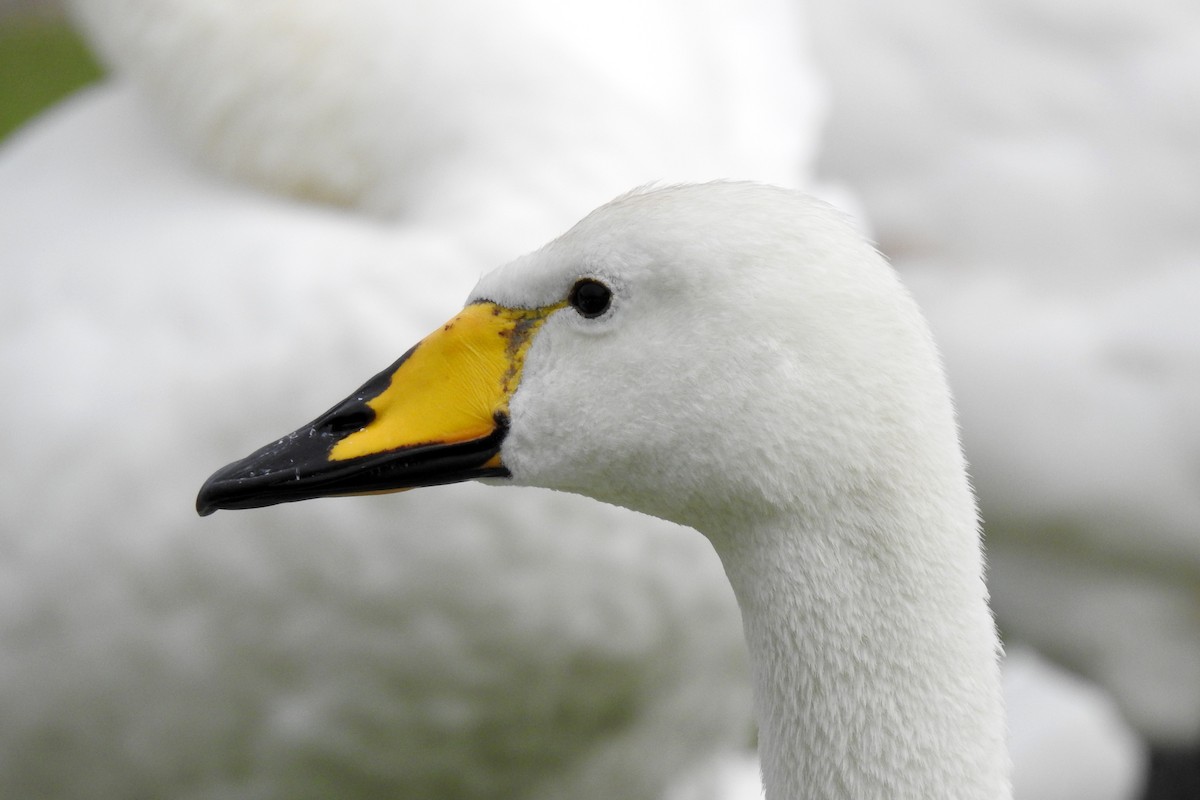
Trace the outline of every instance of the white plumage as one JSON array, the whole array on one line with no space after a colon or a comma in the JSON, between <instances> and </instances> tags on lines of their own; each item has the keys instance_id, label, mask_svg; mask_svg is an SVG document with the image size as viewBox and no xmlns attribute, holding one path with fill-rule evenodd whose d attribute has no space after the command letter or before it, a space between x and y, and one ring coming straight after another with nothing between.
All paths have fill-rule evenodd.
<instances>
[{"instance_id":1,"label":"white plumage","mask_svg":"<svg viewBox=\"0 0 1200 800\"><path fill-rule=\"evenodd\" d=\"M994 607L1005 631L1101 683L1143 733L1162 744L1200 742L1200 490L1200 427L1200 315L1196 315L1200 243L1195 213L1200 204L1200 8L1188 2L1078 4L1069 0L974 4L927 0L902 7L873 0L815 2L812 19L827 35L813 40L835 91L822 170L855 186L882 245L909 280L943 345L963 421L965 442L988 533Z\"/></svg>"},{"instance_id":2,"label":"white plumage","mask_svg":"<svg viewBox=\"0 0 1200 800\"><path fill-rule=\"evenodd\" d=\"M351 352L362 341L401 342L430 322L415 299L398 315L397 274L447 303L461 301L461 290L442 292L442 275L460 277L471 262L444 237L388 229L335 212L299 207L197 175L161 148L129 93L108 88L82 97L11 148L1 168L3 187L40 187L5 201L5 248L22 273L4 296L4 413L24 420L8 440L2 509L6 556L1 751L5 794L70 797L103 794L263 796L653 797L693 759L748 743L751 731L736 612L708 547L657 522L622 513L579 515L580 501L535 494L506 500L478 486L437 491L397 512L388 501L341 502L202 525L191 510L195 487L208 466L263 428L277 429L302 409L332 402L336 386L387 361L391 354ZM229 424L193 425L201 413L217 413ZM288 362L317 386L278 373ZM92 138L88 150L69 147L83 130ZM324 336L331 323L348 333L343 342ZM73 221L66 240L57 227L67 213ZM417 260L426 272L396 270Z\"/></svg>"},{"instance_id":3,"label":"white plumage","mask_svg":"<svg viewBox=\"0 0 1200 800\"><path fill-rule=\"evenodd\" d=\"M1027 647L1007 647L1004 678L1010 745L1014 764L1013 789L1014 798L1037 798L1041 800L1124 800L1143 796L1144 767L1144 745L1124 720L1111 696L1089 683L1049 663Z\"/></svg>"},{"instance_id":4,"label":"white plumage","mask_svg":"<svg viewBox=\"0 0 1200 800\"><path fill-rule=\"evenodd\" d=\"M815 147L820 91L795 49L796 22L780 3L743 18L713 6L683 9L698 29L676 24L666 3L635 33L705 66L644 83L665 51L605 62L626 32L595 14L583 25L548 18L531 30L531 5L499 22L480 12L474 42L497 30L525 43L473 72L496 80L477 93L455 63L414 52L423 69L398 72L370 43L446 27L435 8L371 26L365 6L290 3L282 6L77 2L125 84L85 94L8 145L0 162L0 236L9 273L0 301L0 360L10 381L0 407L13 420L0 499L4 535L3 776L13 793L72 796L93 792L257 796L274 791L296 797L381 791L495 793L650 796L689 762L745 743L749 726L735 611L707 546L666 526L568 500L514 499L460 487L408 499L412 523L397 535L393 504L336 502L200 529L187 511L202 466L331 399L330 391L394 357L391 347L364 352L364 340L404 342L435 324L478 270L540 238L624 186L654 177L754 176L781 182L800 179ZM352 207L343 213L258 193L246 185ZM550 100L567 86L584 98L567 121ZM227 180L212 179L179 156L178 144ZM455 147L414 146L402 133L413 132ZM198 408L228 430L194 429ZM516 52L518 73L547 83L504 78ZM498 762L495 731L510 730ZM645 117L656 101L672 113ZM704 87L678 90L698 73ZM405 225L374 223L358 210Z\"/></svg>"},{"instance_id":5,"label":"white plumage","mask_svg":"<svg viewBox=\"0 0 1200 800\"><path fill-rule=\"evenodd\" d=\"M750 745L752 729L737 613L709 547L658 522L615 511L597 517L584 501L540 495L498 498L477 487L442 490L397 512L389 502L343 503L201 525L190 509L202 471L241 443L333 398L333 388L392 359L392 346L431 326L481 270L630 182L669 174L646 166L669 157L681 172L737 173L737 152L798 177L811 124L802 93L764 109L788 153L771 156L735 143L703 167L716 146L652 136L640 110L576 55L590 39L588 26L508 19L504 46L519 55L471 63L493 86L471 102L445 85L461 64L403 76L439 102L423 109L402 91L389 93L387 66L370 57L358 85L387 116L329 114L319 103L342 90L339 63L370 47L343 30L406 33L393 15L373 28L317 3L243 17L240 4L80 4L100 38L126 36L112 49L129 81L196 81L193 91L139 94L119 85L87 93L11 142L1 165L0 235L10 273L2 298L4 414L19 419L6 450L2 511L6 560L1 750L6 793L28 796L171 796L654 797L699 759ZM389 129L501 123L508 112L527 126L512 137L534 146L547 179L528 180L530 164L499 157L484 139L416 159L420 169L443 170L444 183L394 168ZM716 115L725 107L710 95L740 94L741 80L711 81L710 59L738 62L735 42L718 56L693 45L663 6L656 32L692 55L673 80L637 91L672 96L683 80L695 114ZM599 123L588 146L556 136L557 111L547 97L564 71L590 86L575 124ZM372 209L392 223L253 190L250 181ZM213 178L188 163L159 132L164 123L234 179ZM377 183L337 196L321 176L355 163ZM253 59L264 39L300 53L282 72ZM808 75L790 46L774 61L760 48L753 61ZM749 23L783 46L792 33L769 18ZM693 10L687 15L722 36L735 30ZM303 99L278 91L281 76L304 84ZM416 199L375 203L390 185ZM202 413L220 415L230 426L193 425ZM535 64L551 87L523 81ZM330 128L295 123L308 110ZM323 59L305 45L312 35L326 45ZM482 217L470 204L512 213Z\"/></svg>"}]
</instances>

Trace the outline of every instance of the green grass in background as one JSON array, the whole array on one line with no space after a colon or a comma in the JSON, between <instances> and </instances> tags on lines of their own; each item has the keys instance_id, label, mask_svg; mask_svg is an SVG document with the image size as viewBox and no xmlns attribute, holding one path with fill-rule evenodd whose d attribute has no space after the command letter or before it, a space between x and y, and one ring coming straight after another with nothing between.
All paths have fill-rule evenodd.
<instances>
[{"instance_id":1,"label":"green grass in background","mask_svg":"<svg viewBox=\"0 0 1200 800\"><path fill-rule=\"evenodd\" d=\"M0 22L0 140L5 137L24 122L71 92L99 78L102 74L101 68L80 37L65 21L34 16L24 19L10 17Z\"/></svg>"}]
</instances>

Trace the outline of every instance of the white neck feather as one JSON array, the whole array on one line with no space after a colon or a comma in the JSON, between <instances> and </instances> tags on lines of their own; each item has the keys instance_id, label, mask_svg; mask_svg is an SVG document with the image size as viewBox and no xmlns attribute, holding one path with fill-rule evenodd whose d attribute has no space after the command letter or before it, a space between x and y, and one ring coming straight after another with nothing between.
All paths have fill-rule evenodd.
<instances>
[{"instance_id":1,"label":"white neck feather","mask_svg":"<svg viewBox=\"0 0 1200 800\"><path fill-rule=\"evenodd\" d=\"M766 800L904 798L927 800L1000 800L1011 796L995 632L986 597L972 501L964 478L931 503L905 501L903 490L889 498L875 494L868 503L810 516L799 510L789 517L747 523L745 519L708 532L722 558L741 607L754 676Z\"/></svg>"}]
</instances>

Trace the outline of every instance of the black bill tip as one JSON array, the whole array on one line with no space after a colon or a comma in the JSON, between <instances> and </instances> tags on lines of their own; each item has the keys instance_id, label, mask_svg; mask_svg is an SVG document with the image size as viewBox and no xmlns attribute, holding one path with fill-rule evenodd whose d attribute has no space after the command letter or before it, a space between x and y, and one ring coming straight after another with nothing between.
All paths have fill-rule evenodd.
<instances>
[{"instance_id":1,"label":"black bill tip","mask_svg":"<svg viewBox=\"0 0 1200 800\"><path fill-rule=\"evenodd\" d=\"M346 434L327 424L328 413L313 423L215 472L203 485L196 499L198 515L207 516L220 509L249 509L322 497L377 493L452 483L475 479L511 477L511 473L495 459L509 427L507 417L498 413L495 429L485 437L461 442L421 444L344 460L330 460L329 454L335 444Z\"/></svg>"}]
</instances>

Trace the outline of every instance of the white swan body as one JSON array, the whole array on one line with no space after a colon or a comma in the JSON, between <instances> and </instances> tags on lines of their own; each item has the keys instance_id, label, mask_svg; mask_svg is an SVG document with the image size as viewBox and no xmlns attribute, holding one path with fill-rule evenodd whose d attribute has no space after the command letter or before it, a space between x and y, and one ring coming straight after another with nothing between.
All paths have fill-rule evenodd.
<instances>
[{"instance_id":1,"label":"white swan body","mask_svg":"<svg viewBox=\"0 0 1200 800\"><path fill-rule=\"evenodd\" d=\"M895 797L996 799L1010 796L996 641L982 577L975 506L967 481L948 390L921 314L884 261L832 209L799 194L736 182L635 192L592 213L565 236L482 278L465 312L366 387L312 425L217 473L203 489L197 506L206 511L508 473L513 482L580 493L699 528L716 547L741 608L755 681L764 781L769 799ZM513 362L493 389L504 397L493 416L497 429L482 439L447 431L444 445L414 444L400 434L410 401L404 389L419 369L440 369L444 343L492 326L511 343L505 356ZM489 385L486 373L449 359L443 366L469 370L474 397ZM307 450L316 436L328 437L328 455ZM463 350L474 365L489 338ZM581 287L600 293L589 305Z\"/></svg>"},{"instance_id":2,"label":"white swan body","mask_svg":"<svg viewBox=\"0 0 1200 800\"><path fill-rule=\"evenodd\" d=\"M492 227L475 236L527 227L539 241L636 181L711 179L734 174L788 184L805 180L815 154L826 98L807 53L803 11L789 0L696 3L689 0L626 0L557 4L536 0L430 2L426 0L260 0L251 6L237 0L72 0L72 7L101 53L135 85L162 124L186 149L227 176L290 196L353 207L387 218L418 219L459 229L477 213ZM547 220L551 209L564 209L564 218Z\"/></svg>"},{"instance_id":3,"label":"white swan body","mask_svg":"<svg viewBox=\"0 0 1200 800\"><path fill-rule=\"evenodd\" d=\"M0 251L8 270L0 299L0 364L10 380L0 410L23 421L6 446L0 509L3 582L0 795L53 797L209 794L262 797L651 798L710 753L747 751L752 740L750 692L737 610L711 547L669 524L551 492L497 493L469 484L415 497L401 509L381 500L221 519L217 530L187 513L198 471L266 427L279 428L440 319L487 265L550 233L623 188L651 178L748 174L779 182L806 181L822 97L789 2L486 3L169 0L80 0L72 5L114 72L114 80L29 128L0 152ZM229 428L189 422L224 405Z\"/></svg>"},{"instance_id":4,"label":"white swan body","mask_svg":"<svg viewBox=\"0 0 1200 800\"><path fill-rule=\"evenodd\" d=\"M0 248L10 272L0 299L0 364L9 381L0 410L23 423L10 432L0 489L0 640L0 795L50 798L206 795L295 799L457 796L476 800L622 797L649 800L710 752L749 749L753 722L739 616L716 558L704 541L667 523L550 491L503 493L468 484L414 495L399 509L390 497L308 505L271 514L225 515L213 527L188 511L202 472L266 428L282 429L441 320L478 276L477 260L447 232L419 226L385 226L337 211L297 204L212 178L172 151L128 86L106 86L79 97L8 142L0 157ZM211 413L223 422L193 425Z\"/></svg>"},{"instance_id":5,"label":"white swan body","mask_svg":"<svg viewBox=\"0 0 1200 800\"><path fill-rule=\"evenodd\" d=\"M1147 796L1145 781L1148 757L1146 745L1122 718L1114 700L1104 690L1052 664L1027 647L1006 642L1003 674L1010 747L1014 764L1013 793L1015 800L1130 800Z\"/></svg>"},{"instance_id":6,"label":"white swan body","mask_svg":"<svg viewBox=\"0 0 1200 800\"><path fill-rule=\"evenodd\" d=\"M928 0L902 6L862 0L832 0L807 6L820 37L814 40L836 99L822 152L822 173L848 180L860 194L878 240L892 256L942 344L986 529L992 606L1004 631L1089 677L1115 696L1128 719L1150 740L1173 749L1200 746L1200 458L1200 320L1194 299L1200 295L1200 182L1199 89L1200 5L1179 4L1032 2L1004 8L1005 24L997 25L997 5ZM986 64L1005 64L1002 80L982 80Z\"/></svg>"}]
</instances>

